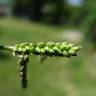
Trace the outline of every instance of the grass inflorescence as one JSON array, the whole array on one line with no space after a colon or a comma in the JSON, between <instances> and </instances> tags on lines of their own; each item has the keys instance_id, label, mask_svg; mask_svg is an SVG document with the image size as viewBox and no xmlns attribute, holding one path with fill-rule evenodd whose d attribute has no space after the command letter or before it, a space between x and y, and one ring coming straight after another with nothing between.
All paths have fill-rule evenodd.
<instances>
[{"instance_id":1,"label":"grass inflorescence","mask_svg":"<svg viewBox=\"0 0 96 96\"><path fill-rule=\"evenodd\" d=\"M19 54L19 55L23 53L25 54L32 55L32 54L39 55L54 56L61 56L61 57L65 56L66 57L77 56L77 54L79 50L81 47L82 46L76 46L73 44L67 42L55 43L51 42L43 43L45 42L41 42L37 43L28 43L16 44L13 49L13 53L14 55Z\"/></svg>"},{"instance_id":2,"label":"grass inflorescence","mask_svg":"<svg viewBox=\"0 0 96 96\"><path fill-rule=\"evenodd\" d=\"M59 43L49 42L45 43L45 42L34 43L30 43L26 42L27 43L16 44L13 46L0 46L0 49L4 50L8 50L12 51L14 56L18 56L19 58L18 65L19 63L18 67L19 75L22 87L24 90L27 86L27 71L26 73L27 69L27 64L29 61L29 55L34 55L32 54L43 56L43 57L46 56L44 57L48 56L53 57L53 56L58 57L66 57L77 56L78 52L81 47L82 46L77 46L71 43L65 42L57 42Z\"/></svg>"}]
</instances>

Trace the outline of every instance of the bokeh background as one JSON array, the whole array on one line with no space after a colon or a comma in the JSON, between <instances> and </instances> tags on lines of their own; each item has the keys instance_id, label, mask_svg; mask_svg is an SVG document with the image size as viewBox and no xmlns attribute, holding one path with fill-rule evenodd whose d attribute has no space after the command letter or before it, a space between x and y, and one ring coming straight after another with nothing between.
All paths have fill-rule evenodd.
<instances>
[{"instance_id":1,"label":"bokeh background","mask_svg":"<svg viewBox=\"0 0 96 96\"><path fill-rule=\"evenodd\" d=\"M57 58L53 57L53 58L48 57L47 60L42 63L44 64L40 64L40 58L34 55L30 57L30 62L28 65L28 77L29 81L28 83L28 87L25 91L21 88L17 68L17 63L18 59L16 57L12 57L12 55L10 52L0 51L0 96L96 96L96 0L0 0L0 45L13 45L17 43L28 42L38 42L42 41L46 42L49 41L59 42L66 41L74 43L78 45L82 45L83 47L79 53L77 57L67 58L63 57L61 58Z\"/></svg>"}]
</instances>

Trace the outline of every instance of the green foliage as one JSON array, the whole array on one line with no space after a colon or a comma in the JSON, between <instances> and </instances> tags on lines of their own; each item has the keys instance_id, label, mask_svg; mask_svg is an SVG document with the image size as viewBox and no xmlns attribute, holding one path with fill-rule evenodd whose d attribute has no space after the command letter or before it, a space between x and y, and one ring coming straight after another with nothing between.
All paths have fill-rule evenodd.
<instances>
[{"instance_id":1,"label":"green foliage","mask_svg":"<svg viewBox=\"0 0 96 96\"><path fill-rule=\"evenodd\" d=\"M88 14L81 24L83 24L81 26L82 30L83 28L85 32L89 32L89 29L90 31L92 26L96 20L96 10L95 12L96 8L94 9L95 8L91 9L90 9Z\"/></svg>"}]
</instances>

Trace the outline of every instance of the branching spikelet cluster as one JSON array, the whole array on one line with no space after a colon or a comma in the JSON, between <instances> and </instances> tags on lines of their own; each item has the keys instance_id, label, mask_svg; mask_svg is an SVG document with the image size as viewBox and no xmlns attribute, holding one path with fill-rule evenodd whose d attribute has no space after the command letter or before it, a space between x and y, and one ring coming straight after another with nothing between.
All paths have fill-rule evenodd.
<instances>
[{"instance_id":1,"label":"branching spikelet cluster","mask_svg":"<svg viewBox=\"0 0 96 96\"><path fill-rule=\"evenodd\" d=\"M47 43L41 42L39 43L28 43L16 44L13 49L13 53L14 55L18 54L22 54L22 53L30 55L35 54L35 55L39 55L54 56L61 56L61 57L65 56L66 57L77 56L77 54L78 50L82 47L80 46L76 46L73 44L66 42L57 43L49 42Z\"/></svg>"},{"instance_id":2,"label":"branching spikelet cluster","mask_svg":"<svg viewBox=\"0 0 96 96\"><path fill-rule=\"evenodd\" d=\"M56 43L50 42L44 43L46 42L40 42L38 43L25 43L17 44L14 46L0 46L0 50L8 50L12 51L14 56L18 56L19 57L19 61L18 64L19 62L18 68L20 79L22 87L22 88L26 88L27 86L27 72L26 74L27 68L27 64L29 60L27 59L29 59L29 55L34 55L32 54L39 55L42 57L41 62L43 62L46 58L48 56L54 57L52 56L61 57L66 57L77 56L77 54L79 50L81 47L82 46L76 46L73 44L66 42Z\"/></svg>"}]
</instances>

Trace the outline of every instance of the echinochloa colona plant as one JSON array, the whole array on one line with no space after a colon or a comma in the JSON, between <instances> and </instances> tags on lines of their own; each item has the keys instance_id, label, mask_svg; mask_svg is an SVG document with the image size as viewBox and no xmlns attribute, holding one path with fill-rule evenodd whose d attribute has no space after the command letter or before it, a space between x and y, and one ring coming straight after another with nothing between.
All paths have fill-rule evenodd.
<instances>
[{"instance_id":1,"label":"echinochloa colona plant","mask_svg":"<svg viewBox=\"0 0 96 96\"><path fill-rule=\"evenodd\" d=\"M56 43L52 42L43 42L35 43L31 43L25 42L27 43L16 44L12 46L0 46L0 50L5 50L12 51L13 56L17 56L19 58L18 63L18 67L19 75L21 83L22 88L25 89L27 86L27 65L29 61L29 56L34 54L37 55L43 56L48 57L46 56L55 57L68 57L77 56L79 49L81 49L81 46L77 46L71 43L65 42L60 42Z\"/></svg>"}]
</instances>

